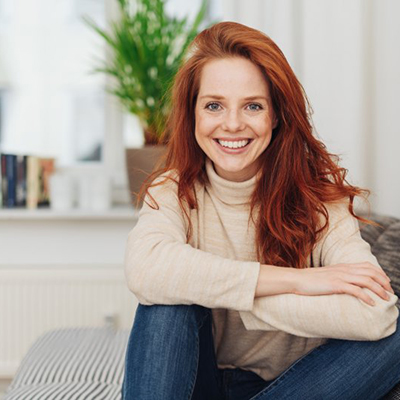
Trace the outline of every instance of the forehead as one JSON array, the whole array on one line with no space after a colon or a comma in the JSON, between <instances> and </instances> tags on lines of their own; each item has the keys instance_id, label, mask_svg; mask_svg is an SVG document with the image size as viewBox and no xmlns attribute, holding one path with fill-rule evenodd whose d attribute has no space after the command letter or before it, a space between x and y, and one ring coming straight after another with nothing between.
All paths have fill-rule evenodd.
<instances>
[{"instance_id":1,"label":"forehead","mask_svg":"<svg viewBox=\"0 0 400 400\"><path fill-rule=\"evenodd\" d=\"M236 95L240 93L248 95L268 95L268 86L265 78L259 67L249 60L241 57L230 57L232 58L215 59L208 61L203 67L200 76L200 82L199 95L209 91L225 95Z\"/></svg>"}]
</instances>

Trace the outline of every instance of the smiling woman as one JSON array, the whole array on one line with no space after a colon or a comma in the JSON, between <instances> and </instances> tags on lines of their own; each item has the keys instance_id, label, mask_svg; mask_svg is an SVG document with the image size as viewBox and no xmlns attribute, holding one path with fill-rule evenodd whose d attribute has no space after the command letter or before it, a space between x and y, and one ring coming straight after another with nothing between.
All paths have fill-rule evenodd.
<instances>
[{"instance_id":1,"label":"smiling woman","mask_svg":"<svg viewBox=\"0 0 400 400\"><path fill-rule=\"evenodd\" d=\"M195 136L198 144L207 156L213 161L216 172L222 177L231 181L244 181L249 179L260 170L259 157L269 145L272 135L272 130L277 126L277 120L274 114L267 83L260 69L250 61L243 58L236 57L210 61L204 67L201 74L201 84L195 114ZM206 93L216 93L211 95Z\"/></svg>"},{"instance_id":2,"label":"smiling woman","mask_svg":"<svg viewBox=\"0 0 400 400\"><path fill-rule=\"evenodd\" d=\"M268 400L289 398L294 400L379 399L400 381L400 332L397 328L397 300L388 278L359 232L358 220L372 222L355 215L353 208L354 198L368 191L346 183L346 171L313 133L307 98L302 87L279 47L262 32L234 22L222 22L202 31L193 41L190 54L176 75L172 93L173 107L166 127L170 135L164 167L152 174L141 190L144 200L137 225L129 233L125 256L125 274L128 286L139 300L126 354L123 399L251 399Z\"/></svg>"}]
</instances>

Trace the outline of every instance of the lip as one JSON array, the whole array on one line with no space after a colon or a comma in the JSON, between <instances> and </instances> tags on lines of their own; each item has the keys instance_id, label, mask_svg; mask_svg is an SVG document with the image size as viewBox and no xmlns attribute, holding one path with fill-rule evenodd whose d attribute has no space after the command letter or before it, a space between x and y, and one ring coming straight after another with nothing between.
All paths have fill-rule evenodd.
<instances>
[{"instance_id":1,"label":"lip","mask_svg":"<svg viewBox=\"0 0 400 400\"><path fill-rule=\"evenodd\" d=\"M239 141L245 140L249 140L251 141L252 139L247 137L237 138L238 137L232 138L227 138L217 137L219 138L215 138L214 140L218 140L234 142Z\"/></svg>"},{"instance_id":2,"label":"lip","mask_svg":"<svg viewBox=\"0 0 400 400\"><path fill-rule=\"evenodd\" d=\"M227 154L240 154L246 152L248 148L249 148L253 141L253 139L240 139L243 140L250 140L250 142L244 147L236 149L232 149L224 147L218 143L219 142L215 139L212 141L214 141L219 150ZM224 139L219 139L222 140Z\"/></svg>"}]
</instances>

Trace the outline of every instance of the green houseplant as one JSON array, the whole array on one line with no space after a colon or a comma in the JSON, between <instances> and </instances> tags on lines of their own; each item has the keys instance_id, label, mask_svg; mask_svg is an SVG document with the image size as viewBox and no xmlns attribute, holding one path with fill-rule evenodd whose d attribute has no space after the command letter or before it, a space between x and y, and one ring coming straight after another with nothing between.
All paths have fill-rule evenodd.
<instances>
[{"instance_id":1,"label":"green houseplant","mask_svg":"<svg viewBox=\"0 0 400 400\"><path fill-rule=\"evenodd\" d=\"M120 19L111 23L109 32L101 28L88 17L84 18L87 24L93 28L105 41L110 53L110 58L94 71L105 73L114 77L115 87L107 90L118 97L125 110L137 116L143 128L145 145L163 144L168 140L167 136L161 143L161 136L164 130L169 108L168 90L183 58L187 47L199 31L199 27L205 17L208 0L203 0L194 20L190 25L187 16L180 19L168 16L165 11L165 0L118 0Z\"/></svg>"},{"instance_id":2,"label":"green houseplant","mask_svg":"<svg viewBox=\"0 0 400 400\"><path fill-rule=\"evenodd\" d=\"M119 19L111 23L108 31L100 27L88 17L83 18L87 24L97 32L104 40L110 56L93 71L110 75L115 83L114 87L106 89L117 97L125 110L137 116L143 129L145 146L141 148L125 148L125 154L131 198L133 203L145 178L154 168L165 153L165 145L168 140L168 133L163 135L167 117L170 109L169 90L175 75L183 59L188 46L197 34L206 14L208 0L202 0L201 5L193 21L189 22L187 17L177 18L169 16L165 10L165 0L114 0L118 2Z\"/></svg>"}]
</instances>

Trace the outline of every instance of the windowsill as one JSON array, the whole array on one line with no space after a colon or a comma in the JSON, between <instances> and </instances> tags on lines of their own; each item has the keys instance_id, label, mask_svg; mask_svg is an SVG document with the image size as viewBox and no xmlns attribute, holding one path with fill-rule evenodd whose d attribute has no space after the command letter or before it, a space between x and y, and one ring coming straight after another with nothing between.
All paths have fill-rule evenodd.
<instances>
[{"instance_id":1,"label":"windowsill","mask_svg":"<svg viewBox=\"0 0 400 400\"><path fill-rule=\"evenodd\" d=\"M91 220L127 220L138 217L139 210L131 206L123 206L115 206L105 211L82 210L77 208L66 211L57 211L50 208L41 208L32 210L21 208L10 209L4 208L0 209L0 221L11 220Z\"/></svg>"}]
</instances>

